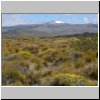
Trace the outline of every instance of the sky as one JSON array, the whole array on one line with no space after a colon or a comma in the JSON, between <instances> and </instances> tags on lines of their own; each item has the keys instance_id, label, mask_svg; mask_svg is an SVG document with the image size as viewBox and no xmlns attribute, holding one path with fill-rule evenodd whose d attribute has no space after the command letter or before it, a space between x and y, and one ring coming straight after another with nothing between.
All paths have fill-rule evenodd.
<instances>
[{"instance_id":1,"label":"sky","mask_svg":"<svg viewBox=\"0 0 100 100\"><path fill-rule=\"evenodd\" d=\"M97 24L98 22L98 15L96 14L2 14L2 26L12 26L24 24L40 24L55 20L58 21L62 21L66 23L75 24L86 24L90 23Z\"/></svg>"}]
</instances>

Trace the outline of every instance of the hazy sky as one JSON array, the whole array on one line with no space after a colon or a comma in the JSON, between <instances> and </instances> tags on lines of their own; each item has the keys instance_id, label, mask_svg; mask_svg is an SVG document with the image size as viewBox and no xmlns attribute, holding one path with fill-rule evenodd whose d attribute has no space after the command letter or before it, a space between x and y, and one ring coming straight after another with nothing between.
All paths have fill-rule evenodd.
<instances>
[{"instance_id":1,"label":"hazy sky","mask_svg":"<svg viewBox=\"0 0 100 100\"><path fill-rule=\"evenodd\" d=\"M12 26L22 24L38 24L47 22L51 21L56 20L62 21L66 23L79 24L95 23L98 23L98 19L97 14L2 14L2 26Z\"/></svg>"}]
</instances>

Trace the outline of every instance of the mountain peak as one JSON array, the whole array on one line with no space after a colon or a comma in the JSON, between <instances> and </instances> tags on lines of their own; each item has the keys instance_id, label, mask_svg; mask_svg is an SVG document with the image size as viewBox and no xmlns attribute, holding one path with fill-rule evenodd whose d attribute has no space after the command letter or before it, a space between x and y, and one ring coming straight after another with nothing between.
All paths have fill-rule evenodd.
<instances>
[{"instance_id":1,"label":"mountain peak","mask_svg":"<svg viewBox=\"0 0 100 100\"><path fill-rule=\"evenodd\" d=\"M64 24L65 22L57 20L56 20L49 22L49 24Z\"/></svg>"}]
</instances>

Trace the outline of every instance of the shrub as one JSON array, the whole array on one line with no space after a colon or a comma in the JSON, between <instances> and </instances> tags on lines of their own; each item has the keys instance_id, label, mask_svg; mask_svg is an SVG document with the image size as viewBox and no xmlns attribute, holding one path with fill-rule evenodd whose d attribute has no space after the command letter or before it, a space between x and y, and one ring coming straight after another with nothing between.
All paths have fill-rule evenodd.
<instances>
[{"instance_id":1,"label":"shrub","mask_svg":"<svg viewBox=\"0 0 100 100\"><path fill-rule=\"evenodd\" d=\"M38 54L38 56L45 60L47 62L49 62L54 63L56 59L57 51L54 49L50 49L52 48L45 50L44 51L40 51Z\"/></svg>"},{"instance_id":2,"label":"shrub","mask_svg":"<svg viewBox=\"0 0 100 100\"><path fill-rule=\"evenodd\" d=\"M44 59L42 59L38 57L33 56L31 59L31 62L35 64L36 66L34 67L38 70L43 67L45 62Z\"/></svg>"},{"instance_id":3,"label":"shrub","mask_svg":"<svg viewBox=\"0 0 100 100\"><path fill-rule=\"evenodd\" d=\"M22 82L18 81L14 81L16 82L12 83L13 86L22 86L23 85Z\"/></svg>"},{"instance_id":4,"label":"shrub","mask_svg":"<svg viewBox=\"0 0 100 100\"><path fill-rule=\"evenodd\" d=\"M79 41L75 42L73 41L71 45L74 49L80 51L84 51L82 52L86 51L93 50L91 51L97 50L98 44L98 37L96 33L96 36L86 36L88 37L84 36L80 36L79 39Z\"/></svg>"},{"instance_id":5,"label":"shrub","mask_svg":"<svg viewBox=\"0 0 100 100\"><path fill-rule=\"evenodd\" d=\"M49 84L48 83L51 77L43 77L41 80L41 84L40 82L41 86L48 86Z\"/></svg>"},{"instance_id":6,"label":"shrub","mask_svg":"<svg viewBox=\"0 0 100 100\"><path fill-rule=\"evenodd\" d=\"M41 72L41 76L44 77L50 76L54 73L53 72L51 69L47 68L43 68Z\"/></svg>"},{"instance_id":7,"label":"shrub","mask_svg":"<svg viewBox=\"0 0 100 100\"><path fill-rule=\"evenodd\" d=\"M37 44L33 43L27 43L23 48L24 51L27 51L33 53L31 54L36 54L37 53L39 48Z\"/></svg>"},{"instance_id":8,"label":"shrub","mask_svg":"<svg viewBox=\"0 0 100 100\"><path fill-rule=\"evenodd\" d=\"M20 52L16 53L18 56L24 59L29 59L30 58L32 54L30 52L24 51L18 51Z\"/></svg>"},{"instance_id":9,"label":"shrub","mask_svg":"<svg viewBox=\"0 0 100 100\"><path fill-rule=\"evenodd\" d=\"M92 84L93 83L87 80L87 79L82 76L74 74L69 74L71 73L65 74L59 73L61 74L58 74L54 76L53 77L50 82L49 85L54 86L87 86ZM96 85L94 82L93 85Z\"/></svg>"},{"instance_id":10,"label":"shrub","mask_svg":"<svg viewBox=\"0 0 100 100\"><path fill-rule=\"evenodd\" d=\"M40 83L41 73L39 72L30 72L27 76L27 81L26 79L27 83L28 84L32 86L33 85L40 85Z\"/></svg>"},{"instance_id":11,"label":"shrub","mask_svg":"<svg viewBox=\"0 0 100 100\"><path fill-rule=\"evenodd\" d=\"M17 71L12 70L8 71L6 73L4 72L2 72L2 83L6 85L7 85L14 83L17 79L17 81L24 82L25 80L25 76L19 72Z\"/></svg>"},{"instance_id":12,"label":"shrub","mask_svg":"<svg viewBox=\"0 0 100 100\"><path fill-rule=\"evenodd\" d=\"M38 53L39 56L50 55L57 53L56 52L56 50L51 48L46 50L45 50Z\"/></svg>"},{"instance_id":13,"label":"shrub","mask_svg":"<svg viewBox=\"0 0 100 100\"><path fill-rule=\"evenodd\" d=\"M22 49L32 51L33 49L33 45L31 44L26 44L28 45L24 45L26 46Z\"/></svg>"},{"instance_id":14,"label":"shrub","mask_svg":"<svg viewBox=\"0 0 100 100\"><path fill-rule=\"evenodd\" d=\"M87 64L87 67L84 72L84 74L85 76L95 80L98 80L98 66L93 64L89 64L88 66Z\"/></svg>"},{"instance_id":15,"label":"shrub","mask_svg":"<svg viewBox=\"0 0 100 100\"><path fill-rule=\"evenodd\" d=\"M84 67L85 63L84 60L80 59L74 62L75 69L76 68L80 68Z\"/></svg>"},{"instance_id":16,"label":"shrub","mask_svg":"<svg viewBox=\"0 0 100 100\"><path fill-rule=\"evenodd\" d=\"M26 74L29 70L29 62L27 61L22 61L24 60L17 62L16 66L15 66L21 73Z\"/></svg>"},{"instance_id":17,"label":"shrub","mask_svg":"<svg viewBox=\"0 0 100 100\"><path fill-rule=\"evenodd\" d=\"M3 51L2 54L3 56L7 56L11 53L6 49L5 50L1 50Z\"/></svg>"},{"instance_id":18,"label":"shrub","mask_svg":"<svg viewBox=\"0 0 100 100\"><path fill-rule=\"evenodd\" d=\"M96 60L96 53L91 51L89 51L85 53L84 54L83 58L86 62L87 63L95 62Z\"/></svg>"}]
</instances>

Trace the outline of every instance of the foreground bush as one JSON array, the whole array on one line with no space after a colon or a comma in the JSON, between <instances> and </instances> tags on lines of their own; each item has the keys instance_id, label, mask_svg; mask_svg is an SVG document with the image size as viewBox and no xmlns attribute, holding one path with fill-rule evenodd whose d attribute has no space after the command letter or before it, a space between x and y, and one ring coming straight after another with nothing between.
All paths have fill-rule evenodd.
<instances>
[{"instance_id":1,"label":"foreground bush","mask_svg":"<svg viewBox=\"0 0 100 100\"><path fill-rule=\"evenodd\" d=\"M32 54L30 52L24 51L20 51L17 53L15 54L24 59L29 59L30 58Z\"/></svg>"},{"instance_id":2,"label":"foreground bush","mask_svg":"<svg viewBox=\"0 0 100 100\"><path fill-rule=\"evenodd\" d=\"M84 72L84 74L87 78L88 77L93 80L98 80L98 66L93 64L91 64L87 66Z\"/></svg>"},{"instance_id":3,"label":"foreground bush","mask_svg":"<svg viewBox=\"0 0 100 100\"><path fill-rule=\"evenodd\" d=\"M34 85L37 86L35 85L40 85L41 72L40 74L40 72L30 72L27 76L27 81L26 79L27 84L32 86Z\"/></svg>"},{"instance_id":4,"label":"foreground bush","mask_svg":"<svg viewBox=\"0 0 100 100\"><path fill-rule=\"evenodd\" d=\"M65 74L60 74L62 73L58 74L54 76L53 77L49 84L49 85L54 86L87 86L96 85L96 83L92 83L92 82L87 80L87 79L82 76L74 74L69 74L71 73Z\"/></svg>"},{"instance_id":5,"label":"foreground bush","mask_svg":"<svg viewBox=\"0 0 100 100\"><path fill-rule=\"evenodd\" d=\"M19 72L18 71L10 70L10 71L6 73L2 72L2 79L3 85L9 85L17 81L19 81L21 85L21 81L23 83L25 80L25 76Z\"/></svg>"}]
</instances>

